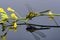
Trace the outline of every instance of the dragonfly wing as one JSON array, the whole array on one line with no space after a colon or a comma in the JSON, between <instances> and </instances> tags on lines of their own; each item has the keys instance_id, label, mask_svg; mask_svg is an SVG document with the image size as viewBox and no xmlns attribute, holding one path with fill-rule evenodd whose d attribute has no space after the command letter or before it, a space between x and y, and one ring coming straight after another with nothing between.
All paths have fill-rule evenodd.
<instances>
[{"instance_id":1,"label":"dragonfly wing","mask_svg":"<svg viewBox=\"0 0 60 40\"><path fill-rule=\"evenodd\" d=\"M36 40L40 40L40 37L33 32L32 33L32 34Z\"/></svg>"},{"instance_id":2,"label":"dragonfly wing","mask_svg":"<svg viewBox=\"0 0 60 40\"><path fill-rule=\"evenodd\" d=\"M33 12L33 8L28 4L26 4L26 9L27 7L28 12Z\"/></svg>"},{"instance_id":3,"label":"dragonfly wing","mask_svg":"<svg viewBox=\"0 0 60 40\"><path fill-rule=\"evenodd\" d=\"M39 12L40 13L46 13L51 10L47 10Z\"/></svg>"},{"instance_id":4,"label":"dragonfly wing","mask_svg":"<svg viewBox=\"0 0 60 40\"><path fill-rule=\"evenodd\" d=\"M44 32L38 31L33 32L44 38L45 37L47 36L43 33Z\"/></svg>"}]
</instances>

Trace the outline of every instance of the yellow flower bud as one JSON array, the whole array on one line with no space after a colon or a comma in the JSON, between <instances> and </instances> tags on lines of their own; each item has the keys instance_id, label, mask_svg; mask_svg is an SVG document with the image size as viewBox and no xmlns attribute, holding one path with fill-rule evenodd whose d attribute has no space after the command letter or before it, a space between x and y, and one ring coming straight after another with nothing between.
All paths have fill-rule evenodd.
<instances>
[{"instance_id":1,"label":"yellow flower bud","mask_svg":"<svg viewBox=\"0 0 60 40\"><path fill-rule=\"evenodd\" d=\"M18 17L13 13L12 12L11 16L13 19L17 19Z\"/></svg>"},{"instance_id":2,"label":"yellow flower bud","mask_svg":"<svg viewBox=\"0 0 60 40\"><path fill-rule=\"evenodd\" d=\"M0 8L0 12L5 12L3 8Z\"/></svg>"},{"instance_id":3,"label":"yellow flower bud","mask_svg":"<svg viewBox=\"0 0 60 40\"><path fill-rule=\"evenodd\" d=\"M11 12L15 12L15 10L14 10L10 7L8 7L7 10Z\"/></svg>"}]
</instances>

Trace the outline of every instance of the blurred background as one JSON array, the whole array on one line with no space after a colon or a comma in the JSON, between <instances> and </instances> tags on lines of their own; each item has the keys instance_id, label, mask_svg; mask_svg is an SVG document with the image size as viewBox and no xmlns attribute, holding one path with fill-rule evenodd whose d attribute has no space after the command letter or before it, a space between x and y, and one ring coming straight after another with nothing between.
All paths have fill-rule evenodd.
<instances>
[{"instance_id":1,"label":"blurred background","mask_svg":"<svg viewBox=\"0 0 60 40\"><path fill-rule=\"evenodd\" d=\"M60 5L59 4L60 4L60 0L0 0L0 7L4 8L7 13L7 10L6 9L7 9L7 7L9 7L9 6L17 11L16 12L18 12L20 16L21 15L23 17L26 16L26 14L28 14L28 11L26 7L26 4L29 4L32 7L34 12L40 12L45 10L52 10L54 14L55 13L55 14L60 14ZM35 40L34 36L29 32L25 30L26 29L26 26L23 26L23 25L22 26L19 26L18 31L17 32L14 32L13 30L8 32L8 34L7 34L7 40ZM42 38L40 37L40 40L60 40L60 28L52 28L48 30L39 30L44 33L47 36L45 38ZM44 16L44 17L37 17L32 19L31 21L29 21L30 23L35 23L35 24L43 24L43 25L57 25L54 23L54 21L50 21L49 18ZM60 17L59 16L58 17L54 17L57 22L59 26L60 25L60 19L59 19ZM1 30L0 30L0 34L2 34ZM10 14L9 12L8 14ZM0 28L1 29L1 28ZM0 40L1 40L1 39Z\"/></svg>"}]
</instances>

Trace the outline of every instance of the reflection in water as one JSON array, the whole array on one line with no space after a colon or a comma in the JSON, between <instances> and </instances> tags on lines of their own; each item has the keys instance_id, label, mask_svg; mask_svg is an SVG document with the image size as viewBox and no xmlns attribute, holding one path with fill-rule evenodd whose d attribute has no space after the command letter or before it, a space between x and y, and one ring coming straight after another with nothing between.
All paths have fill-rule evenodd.
<instances>
[{"instance_id":1,"label":"reflection in water","mask_svg":"<svg viewBox=\"0 0 60 40\"><path fill-rule=\"evenodd\" d=\"M6 36L2 36L2 38L1 36L2 40L6 40Z\"/></svg>"},{"instance_id":2,"label":"reflection in water","mask_svg":"<svg viewBox=\"0 0 60 40\"><path fill-rule=\"evenodd\" d=\"M7 32L2 35L0 37L2 40L6 40L6 38Z\"/></svg>"},{"instance_id":3,"label":"reflection in water","mask_svg":"<svg viewBox=\"0 0 60 40\"><path fill-rule=\"evenodd\" d=\"M40 40L40 37L38 36L45 37L46 37L46 35L40 31L37 30L49 29L51 28L36 28L30 25L27 25L29 26L25 29L28 31L31 33L32 33L32 34L35 38L36 40ZM6 36L8 32L8 31L13 30L14 30L15 33L17 30L17 28L12 27L8 27L7 33L6 31L5 33L3 32L5 34L1 35L1 39L4 40L6 40ZM35 35L38 34L40 36Z\"/></svg>"},{"instance_id":4,"label":"reflection in water","mask_svg":"<svg viewBox=\"0 0 60 40\"><path fill-rule=\"evenodd\" d=\"M41 36L42 38L46 37L46 35L40 31L37 30L45 30L45 29L50 29L50 28L35 28L35 27L33 27L32 25L28 25L28 27L26 29L28 31L33 34L32 35L35 37L36 40L40 40L40 37L39 36ZM39 34L37 35L37 34ZM39 36L38 35L39 35Z\"/></svg>"},{"instance_id":5,"label":"reflection in water","mask_svg":"<svg viewBox=\"0 0 60 40\"><path fill-rule=\"evenodd\" d=\"M14 30L14 32L17 32L17 28L11 27L8 28L9 31Z\"/></svg>"}]
</instances>

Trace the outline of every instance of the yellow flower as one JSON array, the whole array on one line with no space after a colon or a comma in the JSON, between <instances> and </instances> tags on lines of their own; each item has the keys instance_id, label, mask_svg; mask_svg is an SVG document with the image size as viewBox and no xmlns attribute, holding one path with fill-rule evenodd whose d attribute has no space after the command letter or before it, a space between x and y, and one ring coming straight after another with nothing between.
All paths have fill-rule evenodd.
<instances>
[{"instance_id":1,"label":"yellow flower","mask_svg":"<svg viewBox=\"0 0 60 40\"><path fill-rule=\"evenodd\" d=\"M1 11L0 16L1 14L0 18L1 16L1 22L3 23L7 21L8 17L7 13L5 12L3 8L0 8L0 13Z\"/></svg>"},{"instance_id":2,"label":"yellow flower","mask_svg":"<svg viewBox=\"0 0 60 40\"><path fill-rule=\"evenodd\" d=\"M0 16L1 14L0 18L1 16L1 21L2 23L7 22L8 16L6 12L5 12L3 8L0 8L0 13L1 11Z\"/></svg>"},{"instance_id":3,"label":"yellow flower","mask_svg":"<svg viewBox=\"0 0 60 40\"><path fill-rule=\"evenodd\" d=\"M15 33L17 30L17 23L15 22L13 22L13 27Z\"/></svg>"},{"instance_id":4,"label":"yellow flower","mask_svg":"<svg viewBox=\"0 0 60 40\"><path fill-rule=\"evenodd\" d=\"M54 18L52 11L49 11L50 18L49 16L50 20L53 20L53 16Z\"/></svg>"},{"instance_id":5,"label":"yellow flower","mask_svg":"<svg viewBox=\"0 0 60 40\"><path fill-rule=\"evenodd\" d=\"M17 30L17 24L14 20L14 22L12 22L13 27L12 28L10 27L7 29L12 30L13 29L15 33Z\"/></svg>"},{"instance_id":6,"label":"yellow flower","mask_svg":"<svg viewBox=\"0 0 60 40\"><path fill-rule=\"evenodd\" d=\"M15 22L13 22L14 29L15 28L17 27L17 23Z\"/></svg>"},{"instance_id":7,"label":"yellow flower","mask_svg":"<svg viewBox=\"0 0 60 40\"><path fill-rule=\"evenodd\" d=\"M11 17L14 19L18 19L18 17L13 13L12 12Z\"/></svg>"},{"instance_id":8,"label":"yellow flower","mask_svg":"<svg viewBox=\"0 0 60 40\"><path fill-rule=\"evenodd\" d=\"M14 22L12 22L13 28L17 28L17 24L14 20Z\"/></svg>"},{"instance_id":9,"label":"yellow flower","mask_svg":"<svg viewBox=\"0 0 60 40\"><path fill-rule=\"evenodd\" d=\"M5 13L1 13L1 21L4 22L2 23L7 22L8 18L8 15Z\"/></svg>"},{"instance_id":10,"label":"yellow flower","mask_svg":"<svg viewBox=\"0 0 60 40\"><path fill-rule=\"evenodd\" d=\"M11 12L15 12L15 10L14 10L10 7L8 7L7 10Z\"/></svg>"},{"instance_id":11,"label":"yellow flower","mask_svg":"<svg viewBox=\"0 0 60 40\"><path fill-rule=\"evenodd\" d=\"M1 13L5 12L3 8L0 8L0 12L3 12Z\"/></svg>"}]
</instances>

